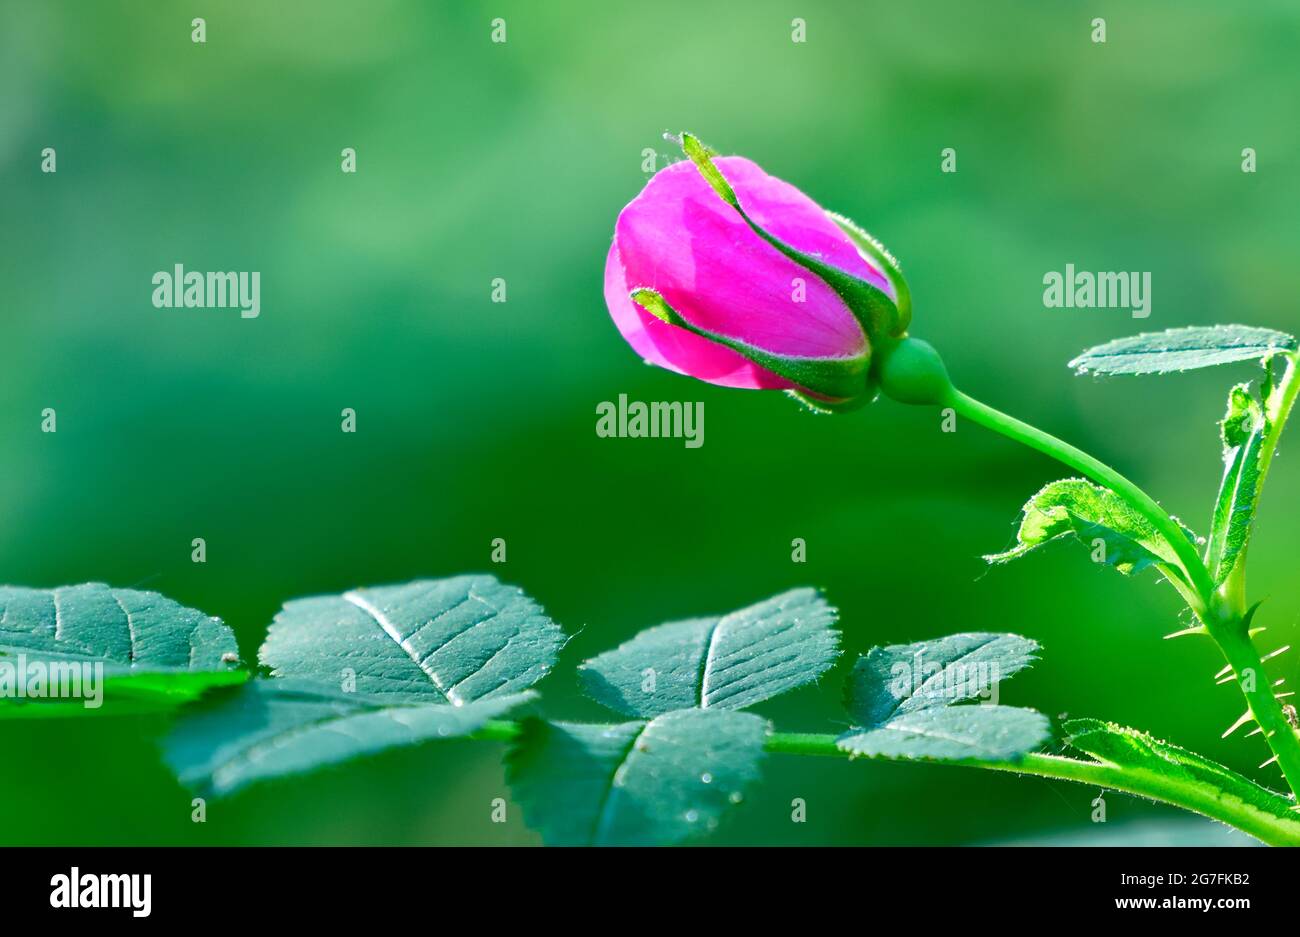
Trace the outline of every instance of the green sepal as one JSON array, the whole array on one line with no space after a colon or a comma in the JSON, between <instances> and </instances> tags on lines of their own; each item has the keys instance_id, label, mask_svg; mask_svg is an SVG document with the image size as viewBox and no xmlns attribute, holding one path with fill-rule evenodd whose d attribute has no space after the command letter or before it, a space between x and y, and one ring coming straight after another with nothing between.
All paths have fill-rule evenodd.
<instances>
[{"instance_id":1,"label":"green sepal","mask_svg":"<svg viewBox=\"0 0 1300 937\"><path fill-rule=\"evenodd\" d=\"M1097 540L1102 541L1103 551L1098 561L1128 575L1153 566L1176 584L1188 585L1179 569L1177 550L1151 522L1114 491L1081 478L1070 478L1048 483L1024 505L1015 545L1006 551L983 557L989 564L1005 564L1059 538L1072 536L1095 549ZM1189 543L1196 544L1196 536L1182 524L1177 524Z\"/></svg>"},{"instance_id":2,"label":"green sepal","mask_svg":"<svg viewBox=\"0 0 1300 937\"><path fill-rule=\"evenodd\" d=\"M736 351L759 366L792 382L805 391L829 399L822 401L802 394L800 400L814 399L817 407L835 407L853 402L865 396L869 358L868 354L839 358L805 358L777 355L743 342L693 325L672 308L657 291L647 288L638 288L631 291L630 298L649 313L664 322Z\"/></svg>"},{"instance_id":3,"label":"green sepal","mask_svg":"<svg viewBox=\"0 0 1300 937\"><path fill-rule=\"evenodd\" d=\"M879 240L867 232L850 219L833 211L825 211L826 215L852 240L861 253L865 253L880 266L893 287L897 298L896 304L900 322L897 335L906 330L910 324L912 312L910 290L897 259Z\"/></svg>"},{"instance_id":4,"label":"green sepal","mask_svg":"<svg viewBox=\"0 0 1300 937\"><path fill-rule=\"evenodd\" d=\"M873 343L886 336L899 336L905 332L910 320L910 299L906 313L880 287L796 249L768 232L751 219L740 203L734 190L713 161L714 152L687 131L678 138L670 138L680 143L684 153L696 166L703 177L724 202L731 206L754 232L790 259L819 277L841 297ZM893 281L893 275L901 276L895 263L886 265L886 275ZM873 251L886 252L867 235L867 240L873 244Z\"/></svg>"},{"instance_id":5,"label":"green sepal","mask_svg":"<svg viewBox=\"0 0 1300 937\"><path fill-rule=\"evenodd\" d=\"M874 401L878 394L876 388L869 384L867 392L856 398L842 401L833 401L823 400L808 394L790 388L785 391L786 395L809 411L818 415L841 414L855 411Z\"/></svg>"}]
</instances>

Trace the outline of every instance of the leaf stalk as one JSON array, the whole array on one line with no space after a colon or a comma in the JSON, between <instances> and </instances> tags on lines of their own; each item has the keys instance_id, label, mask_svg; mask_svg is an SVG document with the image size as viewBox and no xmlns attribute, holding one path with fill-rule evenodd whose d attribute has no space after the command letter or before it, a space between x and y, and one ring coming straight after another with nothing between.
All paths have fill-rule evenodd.
<instances>
[{"instance_id":1,"label":"leaf stalk","mask_svg":"<svg viewBox=\"0 0 1300 937\"><path fill-rule=\"evenodd\" d=\"M1295 821L1275 816L1218 791L1173 777L1139 769L1128 769L1102 761L1087 761L1049 754L1030 754L1014 762L940 761L936 763L1064 780L1126 793L1179 807L1234 827L1270 845L1300 846L1300 815ZM838 748L835 734L774 732L767 737L764 747L768 753L801 756L820 756L850 759L852 754ZM517 721L491 721L470 737L475 739L508 742L515 740L523 730Z\"/></svg>"}]
</instances>

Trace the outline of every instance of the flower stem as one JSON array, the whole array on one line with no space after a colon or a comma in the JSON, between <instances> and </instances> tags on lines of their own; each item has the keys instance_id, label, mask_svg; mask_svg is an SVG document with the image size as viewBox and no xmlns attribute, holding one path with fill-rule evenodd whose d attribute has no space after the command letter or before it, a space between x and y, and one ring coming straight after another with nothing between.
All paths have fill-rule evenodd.
<instances>
[{"instance_id":1,"label":"flower stem","mask_svg":"<svg viewBox=\"0 0 1300 937\"><path fill-rule=\"evenodd\" d=\"M1206 598L1213 593L1213 585L1194 545L1170 515L1142 489L1114 469L1092 456L1054 436L985 404L953 388L947 402L959 415L1054 458L1121 496L1159 531L1174 551L1187 582L1192 588L1192 593L1183 593L1203 622L1207 618Z\"/></svg>"}]
</instances>

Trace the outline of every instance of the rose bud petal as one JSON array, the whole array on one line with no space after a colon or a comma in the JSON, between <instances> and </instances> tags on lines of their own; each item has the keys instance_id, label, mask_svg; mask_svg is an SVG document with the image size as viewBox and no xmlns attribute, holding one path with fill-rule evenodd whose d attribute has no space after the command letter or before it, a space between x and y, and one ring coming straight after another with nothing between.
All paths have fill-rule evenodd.
<instances>
[{"instance_id":1,"label":"rose bud petal","mask_svg":"<svg viewBox=\"0 0 1300 937\"><path fill-rule=\"evenodd\" d=\"M605 295L612 318L626 340L647 362L724 386L763 389L784 389L818 409L843 409L869 399L872 341L888 341L905 332L910 309L907 288L892 257L850 221L830 214L798 190L738 156L717 159L693 137L683 133L681 143L690 160L660 170L620 215L606 266Z\"/></svg>"}]
</instances>

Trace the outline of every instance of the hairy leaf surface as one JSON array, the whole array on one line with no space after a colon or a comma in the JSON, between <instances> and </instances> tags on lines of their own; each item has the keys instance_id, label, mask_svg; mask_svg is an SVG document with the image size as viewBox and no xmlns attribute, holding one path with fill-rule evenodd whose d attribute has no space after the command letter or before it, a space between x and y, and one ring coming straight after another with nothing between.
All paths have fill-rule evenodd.
<instances>
[{"instance_id":1,"label":"hairy leaf surface","mask_svg":"<svg viewBox=\"0 0 1300 937\"><path fill-rule=\"evenodd\" d=\"M245 674L238 669L238 649L233 632L221 621L153 592L112 588L99 582L48 589L0 586L0 719L132 714L166 709L201 695L208 687L243 681ZM85 707L83 699L17 699L17 680L29 685L38 671L68 686L74 671L79 686L86 667L103 666L102 704L96 708Z\"/></svg>"},{"instance_id":2,"label":"hairy leaf surface","mask_svg":"<svg viewBox=\"0 0 1300 937\"><path fill-rule=\"evenodd\" d=\"M1297 342L1293 336L1273 330L1239 325L1177 328L1157 333L1146 333L1116 340L1088 349L1068 364L1080 374L1162 374L1268 357L1279 352L1296 350Z\"/></svg>"},{"instance_id":3,"label":"hairy leaf surface","mask_svg":"<svg viewBox=\"0 0 1300 937\"><path fill-rule=\"evenodd\" d=\"M1075 719L1063 725L1067 744L1099 761L1162 779L1185 793L1192 792L1210 802L1230 800L1267 814L1292 821L1300 828L1300 820L1290 800L1205 757L1133 729L1094 719Z\"/></svg>"},{"instance_id":4,"label":"hairy leaf surface","mask_svg":"<svg viewBox=\"0 0 1300 937\"><path fill-rule=\"evenodd\" d=\"M889 719L878 727L852 730L840 736L836 743L840 749L861 756L945 761L971 759L993 761L1011 760L1041 746L1051 736L1048 718L1034 710L1000 705L966 705L943 708L921 709Z\"/></svg>"},{"instance_id":5,"label":"hairy leaf surface","mask_svg":"<svg viewBox=\"0 0 1300 937\"><path fill-rule=\"evenodd\" d=\"M929 641L873 648L856 663L847 685L845 705L856 726L837 738L837 747L855 756L939 760L1011 760L1040 746L1051 735L1048 719L1033 710L995 705L1000 682L1032 664L1040 647L1036 642L1013 634L963 633ZM951 705L978 698L994 702L975 705Z\"/></svg>"},{"instance_id":6,"label":"hairy leaf surface","mask_svg":"<svg viewBox=\"0 0 1300 937\"><path fill-rule=\"evenodd\" d=\"M461 576L292 601L277 615L259 655L274 677L254 682L220 701L187 710L167 744L168 758L186 783L221 795L260 779L305 771L390 747L467 734L531 697L528 688L548 672L563 641L562 632L529 597L489 576Z\"/></svg>"},{"instance_id":7,"label":"hairy leaf surface","mask_svg":"<svg viewBox=\"0 0 1300 937\"><path fill-rule=\"evenodd\" d=\"M846 707L857 725L878 726L893 718L926 709L945 707L953 703L982 696L986 698L1001 679L1008 677L1031 665L1037 659L1038 643L1014 634L962 633L935 640L873 648L855 664L847 686Z\"/></svg>"},{"instance_id":8,"label":"hairy leaf surface","mask_svg":"<svg viewBox=\"0 0 1300 937\"><path fill-rule=\"evenodd\" d=\"M540 606L516 587L504 585L489 575L467 575L437 580L422 580L400 585L357 589L340 595L306 598L287 603L275 619L258 657L277 676L307 677L336 687L345 671L354 673L357 692L398 701L437 702L459 706L484 698L512 695L533 685L549 670L564 639L561 629L544 614Z\"/></svg>"},{"instance_id":9,"label":"hairy leaf surface","mask_svg":"<svg viewBox=\"0 0 1300 937\"><path fill-rule=\"evenodd\" d=\"M164 744L165 758L183 784L212 797L230 794L253 782L310 771L389 748L465 735L533 697L532 693L499 695L458 706L441 703L394 703L391 697L346 693L309 679L256 679L230 693L221 694L188 709Z\"/></svg>"},{"instance_id":10,"label":"hairy leaf surface","mask_svg":"<svg viewBox=\"0 0 1300 937\"><path fill-rule=\"evenodd\" d=\"M579 668L584 688L595 700L623 714L648 718L678 709L700 708L740 709L813 681L833 664L838 654L838 633L834 628L836 612L817 591L802 587L720 617L692 619L649 628L621 646L587 661Z\"/></svg>"},{"instance_id":11,"label":"hairy leaf surface","mask_svg":"<svg viewBox=\"0 0 1300 937\"><path fill-rule=\"evenodd\" d=\"M1073 535L1094 552L1101 540L1099 560L1127 575L1152 566L1178 569L1177 555L1169 543L1146 519L1114 492L1083 479L1066 479L1050 483L1033 496L1024 507L1016 545L1008 551L983 557L988 563L999 564L1009 562L1055 539ZM1190 542L1195 542L1194 536L1185 531Z\"/></svg>"},{"instance_id":12,"label":"hairy leaf surface","mask_svg":"<svg viewBox=\"0 0 1300 937\"><path fill-rule=\"evenodd\" d=\"M731 711L690 709L663 714L651 720L609 725L551 723L530 719L507 760L508 781L529 822L549 844L636 845L672 844L711 832L726 809L740 802L746 786L757 779L768 725L759 716Z\"/></svg>"}]
</instances>

